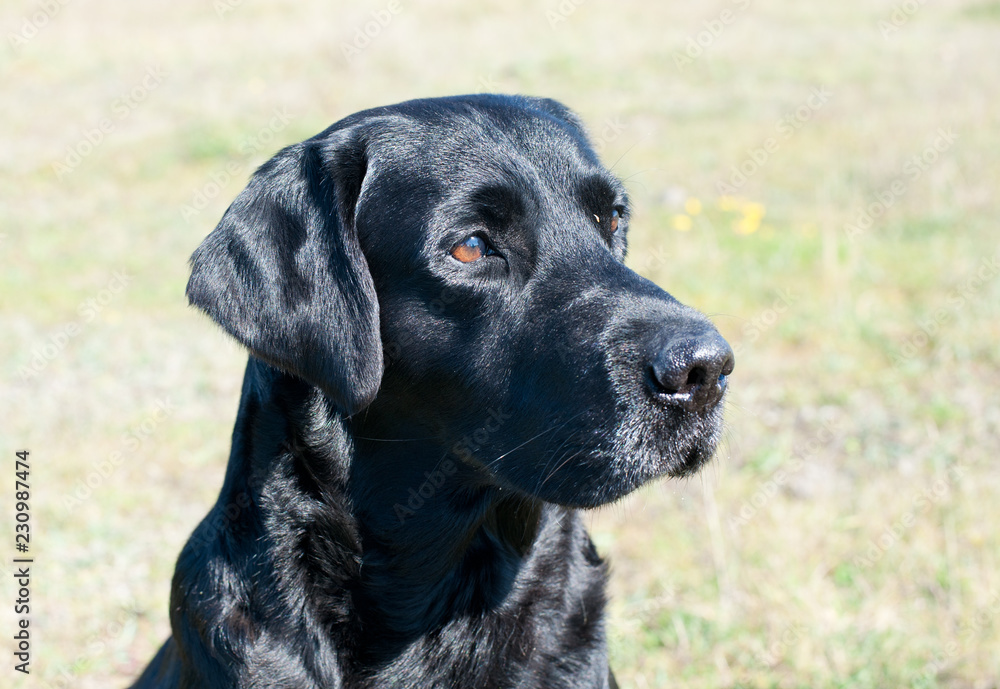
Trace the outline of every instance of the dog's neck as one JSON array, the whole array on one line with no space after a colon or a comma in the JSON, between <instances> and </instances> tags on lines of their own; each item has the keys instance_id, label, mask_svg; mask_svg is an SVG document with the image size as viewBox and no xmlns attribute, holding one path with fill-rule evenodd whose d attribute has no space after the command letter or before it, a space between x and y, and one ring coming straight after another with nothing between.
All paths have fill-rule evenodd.
<instances>
[{"instance_id":1,"label":"dog's neck","mask_svg":"<svg viewBox=\"0 0 1000 689\"><path fill-rule=\"evenodd\" d=\"M249 495L260 523L252 531L263 542L290 542L266 537L280 530L298 529L304 553L270 553L278 578L293 576L304 580L332 626L357 617L364 647L391 650L391 644L402 645L449 621L445 616L486 614L502 605L531 556L531 545L539 538L564 538L566 511L503 490L490 481L486 475L427 438L428 429L383 423L376 406L352 419L343 418L319 390L251 358L246 374L237 425L241 445L234 444L219 506Z\"/></svg>"}]
</instances>

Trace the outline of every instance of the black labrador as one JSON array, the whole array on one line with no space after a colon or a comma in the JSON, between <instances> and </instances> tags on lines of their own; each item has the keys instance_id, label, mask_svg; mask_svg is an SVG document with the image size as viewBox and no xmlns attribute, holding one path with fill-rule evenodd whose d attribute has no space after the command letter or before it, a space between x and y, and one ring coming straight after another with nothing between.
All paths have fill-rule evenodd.
<instances>
[{"instance_id":1,"label":"black labrador","mask_svg":"<svg viewBox=\"0 0 1000 689\"><path fill-rule=\"evenodd\" d=\"M712 456L720 433L723 396L734 361L731 349L707 319L624 266L630 209L621 183L600 164L576 116L556 101L525 97L482 95L413 101L354 114L305 142L284 149L260 168L193 256L187 295L250 351L222 494L179 556L169 605L173 633L134 686L142 688L613 688L605 646L605 565L589 539L576 510L613 502L654 477L690 475Z\"/></svg>"}]
</instances>

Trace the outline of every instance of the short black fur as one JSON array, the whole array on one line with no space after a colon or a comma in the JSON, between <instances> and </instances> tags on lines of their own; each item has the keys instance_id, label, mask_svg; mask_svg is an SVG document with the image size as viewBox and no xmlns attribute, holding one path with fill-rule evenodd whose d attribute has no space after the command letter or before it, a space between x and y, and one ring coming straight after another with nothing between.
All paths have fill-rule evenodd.
<instances>
[{"instance_id":1,"label":"short black fur","mask_svg":"<svg viewBox=\"0 0 1000 689\"><path fill-rule=\"evenodd\" d=\"M250 351L225 480L218 501L180 554L172 587L171 636L135 685L141 689L269 687L372 689L606 688L615 685L607 666L604 618L606 567L586 534L576 509L608 504L656 476L690 474L711 457L719 434L722 396L733 359L708 321L624 266L629 205L621 183L600 165L577 118L561 104L536 98L483 95L414 101L355 114L305 142L286 148L261 167L193 257L188 296ZM710 388L683 394L656 383L694 364L706 367ZM454 259L450 249L475 234L494 252L468 264Z\"/></svg>"}]
</instances>

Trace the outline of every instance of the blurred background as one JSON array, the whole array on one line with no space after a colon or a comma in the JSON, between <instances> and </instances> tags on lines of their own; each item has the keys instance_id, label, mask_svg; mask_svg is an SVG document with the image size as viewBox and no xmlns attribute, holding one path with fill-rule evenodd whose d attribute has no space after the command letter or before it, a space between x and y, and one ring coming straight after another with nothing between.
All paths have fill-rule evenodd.
<instances>
[{"instance_id":1,"label":"blurred background","mask_svg":"<svg viewBox=\"0 0 1000 689\"><path fill-rule=\"evenodd\" d=\"M598 549L613 562L610 632L613 665L624 687L935 687L988 689L1000 686L1000 239L1000 1L988 0L794 2L790 0L683 2L375 0L371 2L6 0L0 8L0 325L2 524L13 525L13 452L32 450L33 674L26 679L3 667L2 687L125 687L168 635L169 580L181 545L218 495L246 356L185 302L186 260L260 162L356 110L417 97L490 91L554 96L582 115L606 164L627 182L635 207L629 264L685 302L709 313L737 351L723 448L697 478L652 484L621 503L587 516ZM13 605L2 605L0 629L14 629ZM13 577L0 583L3 601L15 599Z\"/></svg>"}]
</instances>

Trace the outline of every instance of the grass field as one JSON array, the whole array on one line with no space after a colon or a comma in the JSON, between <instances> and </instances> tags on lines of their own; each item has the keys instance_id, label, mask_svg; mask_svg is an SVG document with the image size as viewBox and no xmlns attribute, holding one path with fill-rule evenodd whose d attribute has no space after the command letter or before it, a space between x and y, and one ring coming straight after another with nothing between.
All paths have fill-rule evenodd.
<instances>
[{"instance_id":1,"label":"grass field","mask_svg":"<svg viewBox=\"0 0 1000 689\"><path fill-rule=\"evenodd\" d=\"M252 0L145 2L11 0L0 7L4 44L0 53L0 257L2 524L13 525L13 452L26 446L32 453L32 675L16 676L6 650L0 686L101 688L127 685L166 636L168 588L176 553L218 493L246 355L185 302L186 259L258 165L276 151L361 108L417 97L483 91L519 92L557 97L583 115L606 162L625 180L636 203L630 264L683 301L708 312L739 353L728 404L728 430L717 460L695 479L659 483L589 517L597 546L613 563L611 634L613 664L624 687L1000 688L1000 4L997 0L811 3L771 0L702 3L576 0L331 3ZM2 648L12 648L14 581L5 575L0 583ZM1 551L9 564L12 529L4 525Z\"/></svg>"}]
</instances>

